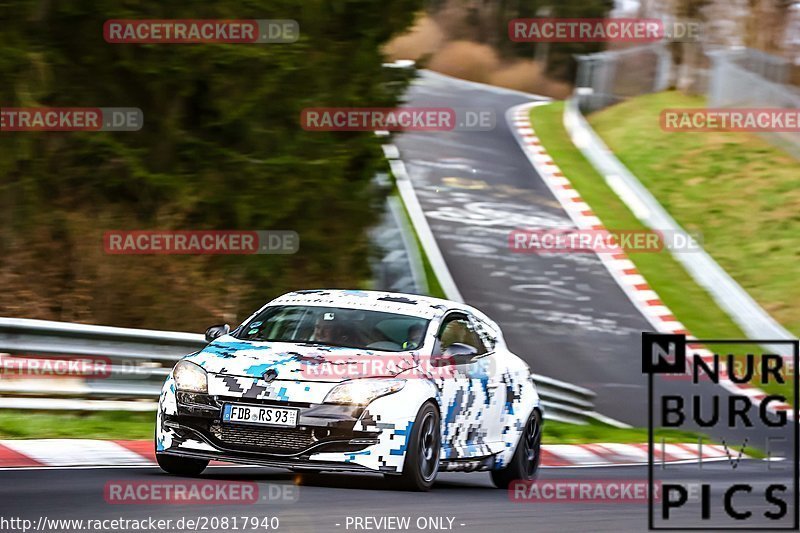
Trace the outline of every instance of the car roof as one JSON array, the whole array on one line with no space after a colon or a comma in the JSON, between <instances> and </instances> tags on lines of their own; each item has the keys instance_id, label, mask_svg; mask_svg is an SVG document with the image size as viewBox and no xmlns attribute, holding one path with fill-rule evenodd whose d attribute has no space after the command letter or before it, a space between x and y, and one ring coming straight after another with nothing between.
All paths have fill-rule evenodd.
<instances>
[{"instance_id":1,"label":"car roof","mask_svg":"<svg viewBox=\"0 0 800 533\"><path fill-rule=\"evenodd\" d=\"M290 292L271 301L266 305L316 305L380 311L415 316L430 319L442 316L445 312L451 309L457 309L470 312L483 319L489 319L483 313L465 304L443 299L426 296L402 293L382 291L335 289L314 289Z\"/></svg>"}]
</instances>

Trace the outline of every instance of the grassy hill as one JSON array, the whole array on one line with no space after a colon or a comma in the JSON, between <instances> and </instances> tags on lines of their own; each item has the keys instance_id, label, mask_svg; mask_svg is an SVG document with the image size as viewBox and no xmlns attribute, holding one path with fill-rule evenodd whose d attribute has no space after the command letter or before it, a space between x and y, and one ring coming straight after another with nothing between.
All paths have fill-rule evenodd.
<instances>
[{"instance_id":1,"label":"grassy hill","mask_svg":"<svg viewBox=\"0 0 800 533\"><path fill-rule=\"evenodd\" d=\"M800 333L800 285L797 281L800 276L800 163L756 134L741 132L692 133L662 131L659 125L659 113L666 108L704 107L703 98L686 96L676 92L666 92L635 98L592 115L590 123L613 151L684 228L701 232L704 237L704 247L730 275L776 319L796 334Z\"/></svg>"}]
</instances>

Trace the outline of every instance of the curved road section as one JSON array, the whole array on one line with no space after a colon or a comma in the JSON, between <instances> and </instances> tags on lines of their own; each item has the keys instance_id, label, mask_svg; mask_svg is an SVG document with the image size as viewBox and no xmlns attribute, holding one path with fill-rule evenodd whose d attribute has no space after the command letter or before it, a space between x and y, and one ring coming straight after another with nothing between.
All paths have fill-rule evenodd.
<instances>
[{"instance_id":1,"label":"curved road section","mask_svg":"<svg viewBox=\"0 0 800 533\"><path fill-rule=\"evenodd\" d=\"M497 117L495 129L486 131L408 132L399 136L395 141L431 230L465 302L484 311L501 325L510 348L528 362L534 373L552 377L596 391L596 411L632 426L646 427L648 419L647 378L642 372L642 332L654 330L596 255L588 253L541 254L512 252L509 245L509 233L516 229L575 228L572 221L521 150L505 118L508 109L536 98L531 96L464 81L425 71L409 92L409 107L433 107L449 105L457 109L493 109ZM765 449L764 439L769 435L771 451L791 457L797 428L791 423L782 428L772 428L756 417L751 428L730 428L723 422L703 429L695 424L685 425L721 441L740 444L748 437L750 445ZM673 394L688 398L697 394L708 411L714 401L719 401L721 420L727 420L730 393L710 381L667 380L656 377L658 394Z\"/></svg>"},{"instance_id":2,"label":"curved road section","mask_svg":"<svg viewBox=\"0 0 800 533\"><path fill-rule=\"evenodd\" d=\"M573 228L572 222L523 154L505 120L505 110L533 99L524 95L468 83L424 71L409 93L409 107L448 106L469 109L492 109L497 119L493 131L414 132L401 134L395 142L441 252L465 301L483 310L502 325L509 347L526 360L535 373L561 379L596 391L597 411L632 425L646 425L646 381L641 372L641 332L651 328L595 255L586 253L547 255L514 253L509 249L509 233L517 228Z\"/></svg>"}]
</instances>

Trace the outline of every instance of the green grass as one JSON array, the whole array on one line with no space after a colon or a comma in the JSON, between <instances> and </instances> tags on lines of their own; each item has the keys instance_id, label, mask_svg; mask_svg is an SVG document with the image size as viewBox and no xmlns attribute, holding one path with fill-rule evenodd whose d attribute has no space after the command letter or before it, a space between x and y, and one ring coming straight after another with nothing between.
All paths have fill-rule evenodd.
<instances>
[{"instance_id":1,"label":"green grass","mask_svg":"<svg viewBox=\"0 0 800 533\"><path fill-rule=\"evenodd\" d=\"M154 438L156 413L110 411L86 413L74 412L44 412L18 410L14 411L0 411L0 439L59 438L80 438L134 440Z\"/></svg>"},{"instance_id":2,"label":"green grass","mask_svg":"<svg viewBox=\"0 0 800 533\"><path fill-rule=\"evenodd\" d=\"M598 423L583 425L576 425L553 421L546 421L543 426L544 430L542 435L544 444L573 444L606 442L611 443L648 443L648 428L620 428ZM659 443L662 436L667 443L688 443L697 442L698 438L703 435L694 432L673 430L659 430L656 436ZM705 444L712 442L708 437L704 437Z\"/></svg>"},{"instance_id":3,"label":"green grass","mask_svg":"<svg viewBox=\"0 0 800 533\"><path fill-rule=\"evenodd\" d=\"M777 320L794 333L800 333L800 282L800 199L800 163L759 136L744 132L717 132L709 133L665 132L659 126L659 114L663 109L705 107L705 99L674 92L664 92L635 98L592 115L590 123L613 151L684 228L702 232L705 250Z\"/></svg>"},{"instance_id":4,"label":"green grass","mask_svg":"<svg viewBox=\"0 0 800 533\"><path fill-rule=\"evenodd\" d=\"M688 329L694 335L699 338L733 339L746 337L740 329L716 303L707 292L694 281L685 270L667 251L657 253L629 253L629 257L664 303ZM609 230L647 230L645 226L639 221L571 142L562 123L563 101L549 105L532 108L531 121L543 145L567 178ZM784 394L791 403L792 397L791 383L780 384L770 383L759 387L767 391ZM744 353L748 350L761 354L759 346L737 346L737 353ZM730 346L708 346L718 353L727 354ZM707 205L715 197L711 195L705 199ZM785 263L782 268L792 271Z\"/></svg>"}]
</instances>

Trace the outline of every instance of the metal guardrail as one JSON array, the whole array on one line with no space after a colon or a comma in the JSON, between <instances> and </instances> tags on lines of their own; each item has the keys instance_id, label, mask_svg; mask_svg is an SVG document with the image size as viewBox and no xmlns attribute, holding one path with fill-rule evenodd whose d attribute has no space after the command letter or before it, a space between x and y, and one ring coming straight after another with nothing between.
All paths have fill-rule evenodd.
<instances>
[{"instance_id":1,"label":"metal guardrail","mask_svg":"<svg viewBox=\"0 0 800 533\"><path fill-rule=\"evenodd\" d=\"M596 395L593 391L565 382L537 374L532 374L546 414L546 419L575 424L584 424L589 419L601 419L594 414L594 399Z\"/></svg>"},{"instance_id":2,"label":"metal guardrail","mask_svg":"<svg viewBox=\"0 0 800 533\"><path fill-rule=\"evenodd\" d=\"M105 376L34 379L0 379L0 408L33 409L116 410L155 410L162 383L178 359L205 346L204 336L200 334L112 327L14 318L0 318L0 353L35 356L43 358L59 356L77 357L84 356L102 357L110 362L109 372Z\"/></svg>"},{"instance_id":3,"label":"metal guardrail","mask_svg":"<svg viewBox=\"0 0 800 533\"><path fill-rule=\"evenodd\" d=\"M204 335L175 332L133 329L14 318L0 318L0 354L36 356L98 356L110 360L110 371L104 377L86 378L80 377L33 379L0 379L0 409L81 410L115 410L138 411L155 410L162 383L178 359L205 346ZM590 390L544 376L533 374L548 419L577 424L585 423L587 419L597 418L593 412L594 393Z\"/></svg>"},{"instance_id":4,"label":"metal guardrail","mask_svg":"<svg viewBox=\"0 0 800 533\"><path fill-rule=\"evenodd\" d=\"M693 242L698 247L694 253L672 253L673 258L683 265L692 278L706 290L720 307L728 313L749 338L774 340L783 339L793 340L797 338L777 322L680 226L638 179L613 153L592 128L581 112L576 99L572 98L566 102L563 120L565 128L574 144L639 220L648 227L655 230L669 231L682 235L686 242ZM766 349L789 357L792 351L781 345L768 345Z\"/></svg>"}]
</instances>

